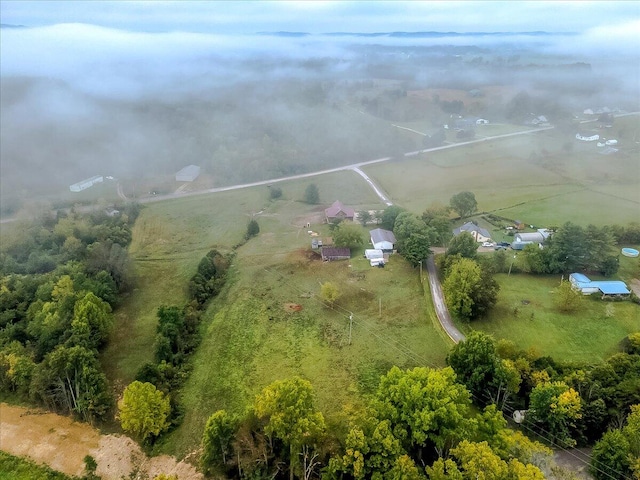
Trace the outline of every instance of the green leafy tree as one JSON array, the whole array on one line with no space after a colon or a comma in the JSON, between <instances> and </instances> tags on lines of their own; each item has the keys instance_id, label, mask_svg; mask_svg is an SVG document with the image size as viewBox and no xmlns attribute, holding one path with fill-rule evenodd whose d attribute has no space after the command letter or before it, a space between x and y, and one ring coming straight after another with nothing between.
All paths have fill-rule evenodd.
<instances>
[{"instance_id":1,"label":"green leafy tree","mask_svg":"<svg viewBox=\"0 0 640 480\"><path fill-rule=\"evenodd\" d=\"M369 210L361 210L356 213L358 214L357 215L358 219L362 226L365 226L373 220L373 217Z\"/></svg>"},{"instance_id":2,"label":"green leafy tree","mask_svg":"<svg viewBox=\"0 0 640 480\"><path fill-rule=\"evenodd\" d=\"M60 345L46 356L43 362L36 366L30 388L32 397L48 407L77 415L84 420L91 422L97 419L104 419L113 405L105 375L100 370L100 365L95 353L81 346L68 347Z\"/></svg>"},{"instance_id":3,"label":"green leafy tree","mask_svg":"<svg viewBox=\"0 0 640 480\"><path fill-rule=\"evenodd\" d=\"M325 428L324 417L314 406L314 393L310 382L297 377L285 380L277 381L266 387L256 398L254 408L256 416L266 422L264 429L266 434L277 438L289 447L290 461L289 469L290 479L293 480L299 454L305 445L313 445L323 433Z\"/></svg>"},{"instance_id":4,"label":"green leafy tree","mask_svg":"<svg viewBox=\"0 0 640 480\"><path fill-rule=\"evenodd\" d=\"M604 434L602 438L595 445L592 452L591 473L597 480L613 479L624 480L632 477L630 451L629 443L627 438L621 430L610 430Z\"/></svg>"},{"instance_id":5,"label":"green leafy tree","mask_svg":"<svg viewBox=\"0 0 640 480\"><path fill-rule=\"evenodd\" d=\"M470 319L473 313L474 297L474 292L480 284L481 280L481 270L479 265L473 260L466 258L462 258L453 264L447 276L443 285L443 291L447 305L451 312L460 317L466 319Z\"/></svg>"},{"instance_id":6,"label":"green leafy tree","mask_svg":"<svg viewBox=\"0 0 640 480\"><path fill-rule=\"evenodd\" d=\"M477 208L477 202L475 196L472 192L467 191L463 191L452 196L450 200L450 204L451 208L457 212L461 217L469 216L476 212Z\"/></svg>"},{"instance_id":7,"label":"green leafy tree","mask_svg":"<svg viewBox=\"0 0 640 480\"><path fill-rule=\"evenodd\" d=\"M398 215L404 211L402 208L394 205L391 205L384 209L381 216L380 221L380 227L384 229L393 231L396 219Z\"/></svg>"},{"instance_id":8,"label":"green leafy tree","mask_svg":"<svg viewBox=\"0 0 640 480\"><path fill-rule=\"evenodd\" d=\"M559 311L566 313L575 312L582 302L583 301L582 294L578 291L574 290L570 281L563 281L555 291L554 302Z\"/></svg>"},{"instance_id":9,"label":"green leafy tree","mask_svg":"<svg viewBox=\"0 0 640 480\"><path fill-rule=\"evenodd\" d=\"M321 298L325 301L332 305L337 301L340 296L340 292L338 288L334 283L330 282L324 282L321 286Z\"/></svg>"},{"instance_id":10,"label":"green leafy tree","mask_svg":"<svg viewBox=\"0 0 640 480\"><path fill-rule=\"evenodd\" d=\"M253 237L258 235L260 230L258 222L254 219L251 219L248 224L247 226L247 230L245 234L245 237L247 240Z\"/></svg>"},{"instance_id":11,"label":"green leafy tree","mask_svg":"<svg viewBox=\"0 0 640 480\"><path fill-rule=\"evenodd\" d=\"M475 259L477 255L478 243L469 232L464 231L451 239L447 248L447 255L452 256L459 255L464 258Z\"/></svg>"},{"instance_id":12,"label":"green leafy tree","mask_svg":"<svg viewBox=\"0 0 640 480\"><path fill-rule=\"evenodd\" d=\"M450 219L449 220L450 207L437 204L429 206L422 215L422 219L426 225L433 229L435 233L434 244L441 246L446 246L453 236Z\"/></svg>"},{"instance_id":13,"label":"green leafy tree","mask_svg":"<svg viewBox=\"0 0 640 480\"><path fill-rule=\"evenodd\" d=\"M404 240L401 252L402 256L410 263L414 266L418 265L429 257L432 252L430 248L431 243L429 237L423 234L418 233L414 233Z\"/></svg>"},{"instance_id":14,"label":"green leafy tree","mask_svg":"<svg viewBox=\"0 0 640 480\"><path fill-rule=\"evenodd\" d=\"M205 473L211 473L215 470L224 468L233 452L232 445L232 441L239 424L239 419L223 410L219 410L210 416L205 427L202 442L202 449L201 464Z\"/></svg>"},{"instance_id":15,"label":"green leafy tree","mask_svg":"<svg viewBox=\"0 0 640 480\"><path fill-rule=\"evenodd\" d=\"M472 425L467 418L470 404L470 395L465 387L457 383L454 371L449 367L438 370L422 367L418 367L411 370L403 371L394 366L382 379L375 395L374 408L379 419L389 421L395 437L399 439L405 451L423 450L427 456L436 453L441 456L472 431Z\"/></svg>"},{"instance_id":16,"label":"green leafy tree","mask_svg":"<svg viewBox=\"0 0 640 480\"><path fill-rule=\"evenodd\" d=\"M281 187L272 186L270 187L269 188L269 195L271 200L275 200L281 198L283 193Z\"/></svg>"},{"instance_id":17,"label":"green leafy tree","mask_svg":"<svg viewBox=\"0 0 640 480\"><path fill-rule=\"evenodd\" d=\"M113 324L110 305L89 291L85 296L76 301L74 308L74 315L71 325L71 336L70 343L76 345L80 345L89 349L98 348L104 345L107 339Z\"/></svg>"},{"instance_id":18,"label":"green leafy tree","mask_svg":"<svg viewBox=\"0 0 640 480\"><path fill-rule=\"evenodd\" d=\"M570 429L575 427L575 420L582 418L580 395L574 389L569 387L563 382L542 382L533 389L530 396L530 408L526 419L531 422L540 424L553 435L553 439L563 444L570 446L576 444L570 435Z\"/></svg>"},{"instance_id":19,"label":"green leafy tree","mask_svg":"<svg viewBox=\"0 0 640 480\"><path fill-rule=\"evenodd\" d=\"M169 427L169 416L171 409L169 396L158 390L153 384L134 381L125 388L122 400L119 404L119 412L121 425L124 431L132 433L142 441L146 441L153 436L157 436Z\"/></svg>"},{"instance_id":20,"label":"green leafy tree","mask_svg":"<svg viewBox=\"0 0 640 480\"><path fill-rule=\"evenodd\" d=\"M309 204L318 204L320 201L319 190L316 184L313 183L308 185L305 191L304 196L304 201Z\"/></svg>"},{"instance_id":21,"label":"green leafy tree","mask_svg":"<svg viewBox=\"0 0 640 480\"><path fill-rule=\"evenodd\" d=\"M484 332L472 331L465 340L455 345L447 357L447 364L451 366L455 372L459 381L463 383L471 392L482 398L486 392L494 399L503 376L501 359L497 355L494 340Z\"/></svg>"},{"instance_id":22,"label":"green leafy tree","mask_svg":"<svg viewBox=\"0 0 640 480\"><path fill-rule=\"evenodd\" d=\"M336 247L342 247L355 248L364 244L364 238L362 230L358 225L350 222L341 222L335 229L333 233L333 239Z\"/></svg>"},{"instance_id":23,"label":"green leafy tree","mask_svg":"<svg viewBox=\"0 0 640 480\"><path fill-rule=\"evenodd\" d=\"M393 434L391 422L387 420L380 420L373 413L361 421L359 425L352 426L345 440L345 454L331 459L328 466L329 478L340 478L341 474L345 474L357 480L364 480L372 478L378 478L391 470L404 451L400 442Z\"/></svg>"}]
</instances>

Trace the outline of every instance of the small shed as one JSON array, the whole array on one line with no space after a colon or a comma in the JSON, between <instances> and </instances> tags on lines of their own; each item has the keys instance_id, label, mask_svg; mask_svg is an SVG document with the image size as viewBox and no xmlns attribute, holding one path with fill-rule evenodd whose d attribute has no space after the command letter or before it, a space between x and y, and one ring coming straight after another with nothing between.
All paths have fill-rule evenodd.
<instances>
[{"instance_id":1,"label":"small shed","mask_svg":"<svg viewBox=\"0 0 640 480\"><path fill-rule=\"evenodd\" d=\"M200 174L200 167L195 165L190 165L185 167L179 171L175 175L175 180L179 182L193 182Z\"/></svg>"},{"instance_id":2,"label":"small shed","mask_svg":"<svg viewBox=\"0 0 640 480\"><path fill-rule=\"evenodd\" d=\"M322 247L321 252L322 260L325 261L346 260L350 259L351 255L349 248L326 247Z\"/></svg>"},{"instance_id":3,"label":"small shed","mask_svg":"<svg viewBox=\"0 0 640 480\"><path fill-rule=\"evenodd\" d=\"M379 250L390 253L394 251L396 240L395 236L392 231L387 230L379 228L377 228L369 231L371 243L374 249Z\"/></svg>"}]
</instances>

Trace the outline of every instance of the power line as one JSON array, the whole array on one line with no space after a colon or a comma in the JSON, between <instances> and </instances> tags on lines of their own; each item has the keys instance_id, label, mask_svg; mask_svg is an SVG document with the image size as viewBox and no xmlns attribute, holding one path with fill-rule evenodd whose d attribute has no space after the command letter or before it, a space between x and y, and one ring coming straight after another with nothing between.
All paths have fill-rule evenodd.
<instances>
[{"instance_id":1,"label":"power line","mask_svg":"<svg viewBox=\"0 0 640 480\"><path fill-rule=\"evenodd\" d=\"M363 319L359 320L352 312L338 305L328 303L323 301L315 295L309 298L332 310L350 321L350 331L352 322L362 327L371 335L388 346L398 351L411 359L418 364L423 364L432 368L436 369L440 368L402 344L396 341L390 341L378 334L370 323ZM523 428L537 436L542 438L551 445L563 451L585 465L590 466L599 472L614 480L618 478L603 470L594 465L593 461L603 466L604 464L586 453L585 455L590 461L587 461L553 440L553 434L539 425L535 425L537 432L531 426L524 424L518 424ZM272 269L251 262L252 266L260 268L270 275L278 276L288 287L301 293L308 293L298 286L291 283L284 275ZM480 404L485 403L474 392L469 391L470 395ZM511 416L515 410L505 404L500 409L504 416L504 409L509 409ZM619 476L624 477L622 473L605 466ZM489 395L485 393L487 399L491 404L493 401ZM351 330L349 336L349 341L351 337ZM544 435L540 433L544 431Z\"/></svg>"}]
</instances>

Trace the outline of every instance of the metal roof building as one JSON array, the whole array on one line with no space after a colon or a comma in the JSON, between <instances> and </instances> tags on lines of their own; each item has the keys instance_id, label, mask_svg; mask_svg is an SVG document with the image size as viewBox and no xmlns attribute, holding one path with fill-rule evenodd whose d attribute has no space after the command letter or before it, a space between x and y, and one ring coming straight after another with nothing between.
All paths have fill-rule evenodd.
<instances>
[{"instance_id":1,"label":"metal roof building","mask_svg":"<svg viewBox=\"0 0 640 480\"><path fill-rule=\"evenodd\" d=\"M374 249L385 251L393 251L396 241L396 239L392 231L387 230L379 228L375 228L377 229L370 230L370 238Z\"/></svg>"},{"instance_id":2,"label":"metal roof building","mask_svg":"<svg viewBox=\"0 0 640 480\"><path fill-rule=\"evenodd\" d=\"M191 182L195 180L199 176L200 172L200 167L195 165L190 165L185 167L176 173L175 177L176 181L181 182Z\"/></svg>"},{"instance_id":3,"label":"metal roof building","mask_svg":"<svg viewBox=\"0 0 640 480\"><path fill-rule=\"evenodd\" d=\"M578 290L585 295L600 292L604 296L625 296L631 294L624 282L620 281L591 281L586 275L579 273L572 273L569 277L571 283L574 289Z\"/></svg>"}]
</instances>

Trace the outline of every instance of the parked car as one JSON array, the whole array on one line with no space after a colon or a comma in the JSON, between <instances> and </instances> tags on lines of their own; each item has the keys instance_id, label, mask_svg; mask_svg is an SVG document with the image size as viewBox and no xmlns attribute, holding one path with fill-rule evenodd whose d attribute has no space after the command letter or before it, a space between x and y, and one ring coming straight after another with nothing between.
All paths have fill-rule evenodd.
<instances>
[{"instance_id":1,"label":"parked car","mask_svg":"<svg viewBox=\"0 0 640 480\"><path fill-rule=\"evenodd\" d=\"M507 248L508 247L498 244L494 247L494 250L498 251L499 250L506 250Z\"/></svg>"},{"instance_id":2,"label":"parked car","mask_svg":"<svg viewBox=\"0 0 640 480\"><path fill-rule=\"evenodd\" d=\"M499 242L498 241L497 246L508 247L511 245L509 242Z\"/></svg>"},{"instance_id":3,"label":"parked car","mask_svg":"<svg viewBox=\"0 0 640 480\"><path fill-rule=\"evenodd\" d=\"M493 247L493 243L489 242L483 242L482 245L482 247Z\"/></svg>"}]
</instances>

